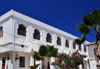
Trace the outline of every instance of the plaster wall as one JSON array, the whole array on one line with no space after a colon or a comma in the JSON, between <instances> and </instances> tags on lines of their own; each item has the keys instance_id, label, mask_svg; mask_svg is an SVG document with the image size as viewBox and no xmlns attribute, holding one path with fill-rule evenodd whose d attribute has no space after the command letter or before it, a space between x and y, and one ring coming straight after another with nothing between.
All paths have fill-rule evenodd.
<instances>
[{"instance_id":1,"label":"plaster wall","mask_svg":"<svg viewBox=\"0 0 100 69\"><path fill-rule=\"evenodd\" d=\"M11 16L7 18L2 21L0 21L0 25L3 26L3 37L0 38L0 44L1 42L0 49L3 49L0 52L1 53L5 54L3 52L10 50L16 51L20 51L16 53L18 53L18 56L25 56L25 67L23 68L19 67L19 60L15 61L16 52L11 52L10 55L10 59L8 60L6 60L6 69L7 69L7 65L8 67L8 69L29 69L29 66L32 65L33 65L34 59L32 58L32 54L30 55L29 53L31 53L31 50L38 51L38 50L40 46L41 45L45 45L49 44L50 45L54 45L55 48L58 48L58 51L61 52L69 53L69 51L73 52L77 50L78 49L78 45L76 45L76 49L73 49L73 42L76 37L70 34L70 35L62 31L48 25L44 24L41 22L35 21L31 21L32 19L27 19L29 18L24 19L23 20L23 16L19 14L17 15L18 14L14 12L11 14L15 16ZM18 35L17 33L19 24L23 24L26 28L26 37L24 36ZM35 29L38 29L40 32L40 40L33 39L33 34ZM52 43L50 43L46 42L47 33L50 33L52 37ZM84 45L87 43L83 43L81 47L82 49L83 50L79 52L82 54L88 55L88 51L85 52L84 51ZM61 46L59 45L57 45L57 39L58 35L61 39ZM69 48L65 47L65 42L66 38L69 42ZM36 64L41 63L43 62L37 61ZM12 43L14 42L14 44L9 44L9 42L13 42ZM23 48L20 46L22 45L26 46ZM0 61L0 66L2 63L2 61ZM28 53L27 55L25 52L29 52ZM19 16L22 17L22 18L17 17ZM54 59L50 60L53 61L54 61ZM87 49L88 50L88 47L86 47ZM31 20L29 21L27 20ZM22 51L23 53L21 53Z\"/></svg>"},{"instance_id":2,"label":"plaster wall","mask_svg":"<svg viewBox=\"0 0 100 69\"><path fill-rule=\"evenodd\" d=\"M88 46L89 58L94 58L95 56L94 52L94 48L96 48L96 46L94 45L90 45L92 46Z\"/></svg>"},{"instance_id":3,"label":"plaster wall","mask_svg":"<svg viewBox=\"0 0 100 69\"><path fill-rule=\"evenodd\" d=\"M0 22L0 26L4 27L3 28L3 37L0 37L0 41L3 45L4 44L8 42L11 42L13 37L13 30L12 32L13 28L13 21L12 23L13 20L12 19L14 18L10 17L4 20L5 21Z\"/></svg>"}]
</instances>

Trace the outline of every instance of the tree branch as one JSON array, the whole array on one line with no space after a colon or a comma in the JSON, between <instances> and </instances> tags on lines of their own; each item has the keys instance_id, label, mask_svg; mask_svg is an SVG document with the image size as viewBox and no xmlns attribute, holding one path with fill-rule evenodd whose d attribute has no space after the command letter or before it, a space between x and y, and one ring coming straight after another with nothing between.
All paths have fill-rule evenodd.
<instances>
[{"instance_id":1,"label":"tree branch","mask_svg":"<svg viewBox=\"0 0 100 69\"><path fill-rule=\"evenodd\" d=\"M98 34L97 35L97 31L96 33L91 27L91 30L96 34L100 41L100 38ZM97 39L97 38L96 37L96 39Z\"/></svg>"},{"instance_id":2,"label":"tree branch","mask_svg":"<svg viewBox=\"0 0 100 69\"><path fill-rule=\"evenodd\" d=\"M96 36L94 35L85 35L88 36L92 36L96 38Z\"/></svg>"},{"instance_id":3,"label":"tree branch","mask_svg":"<svg viewBox=\"0 0 100 69\"><path fill-rule=\"evenodd\" d=\"M96 32L91 28L92 31L96 34L98 33Z\"/></svg>"}]
</instances>

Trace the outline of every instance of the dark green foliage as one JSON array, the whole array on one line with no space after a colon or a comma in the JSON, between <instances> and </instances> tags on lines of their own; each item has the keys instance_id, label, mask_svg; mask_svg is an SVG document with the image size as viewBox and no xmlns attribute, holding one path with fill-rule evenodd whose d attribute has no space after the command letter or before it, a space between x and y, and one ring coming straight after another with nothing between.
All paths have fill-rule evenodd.
<instances>
[{"instance_id":1,"label":"dark green foliage","mask_svg":"<svg viewBox=\"0 0 100 69\"><path fill-rule=\"evenodd\" d=\"M87 25L87 26L91 26L91 28L94 24L94 19L95 15L94 15L90 13L91 14L88 14L84 16L83 17L83 23Z\"/></svg>"},{"instance_id":2,"label":"dark green foliage","mask_svg":"<svg viewBox=\"0 0 100 69\"><path fill-rule=\"evenodd\" d=\"M79 24L77 26L78 31L79 30L81 34L88 34L90 32L90 28L92 28L84 23Z\"/></svg>"},{"instance_id":3,"label":"dark green foliage","mask_svg":"<svg viewBox=\"0 0 100 69\"><path fill-rule=\"evenodd\" d=\"M35 60L40 61L38 60L43 60L45 58L41 56L37 53L39 52L34 52L33 57Z\"/></svg>"},{"instance_id":4,"label":"dark green foliage","mask_svg":"<svg viewBox=\"0 0 100 69\"><path fill-rule=\"evenodd\" d=\"M39 52L38 52L40 56L45 56L47 51L47 49L45 45L41 45L39 49Z\"/></svg>"},{"instance_id":5,"label":"dark green foliage","mask_svg":"<svg viewBox=\"0 0 100 69\"><path fill-rule=\"evenodd\" d=\"M80 46L86 39L86 35L83 35L83 36L74 40L74 43L79 45Z\"/></svg>"},{"instance_id":6,"label":"dark green foliage","mask_svg":"<svg viewBox=\"0 0 100 69\"><path fill-rule=\"evenodd\" d=\"M94 23L98 25L99 23L100 25L100 10L99 9L95 9L97 10L92 11L92 13L94 16Z\"/></svg>"},{"instance_id":7,"label":"dark green foliage","mask_svg":"<svg viewBox=\"0 0 100 69\"><path fill-rule=\"evenodd\" d=\"M76 28L77 28L82 35L85 34L86 35L84 38L83 36L79 38L75 39L74 43L79 44L77 45L81 45L85 40L87 35L87 33L88 35L91 29L96 35L92 35L95 37L96 37L97 42L96 40L97 43L99 39L100 41L100 36L99 38L100 32L100 24L99 26L100 22L100 10L99 9L95 9L97 10L92 11L92 13L87 14L83 16L83 21L80 25L79 23Z\"/></svg>"},{"instance_id":8,"label":"dark green foliage","mask_svg":"<svg viewBox=\"0 0 100 69\"><path fill-rule=\"evenodd\" d=\"M54 48L54 46L47 45L45 46L46 45L41 45L38 52L34 52L33 54L33 58L36 60L43 60L45 56L46 57L56 57L57 55L58 49L56 48Z\"/></svg>"}]
</instances>

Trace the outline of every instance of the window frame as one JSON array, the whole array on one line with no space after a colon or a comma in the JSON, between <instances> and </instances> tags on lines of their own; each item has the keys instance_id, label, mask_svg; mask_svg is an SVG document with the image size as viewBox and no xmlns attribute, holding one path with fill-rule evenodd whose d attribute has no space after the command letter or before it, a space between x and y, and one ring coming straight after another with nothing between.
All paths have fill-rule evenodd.
<instances>
[{"instance_id":1,"label":"window frame","mask_svg":"<svg viewBox=\"0 0 100 69\"><path fill-rule=\"evenodd\" d=\"M5 68L6 61L3 57L2 62L2 69L6 69Z\"/></svg>"},{"instance_id":2,"label":"window frame","mask_svg":"<svg viewBox=\"0 0 100 69\"><path fill-rule=\"evenodd\" d=\"M58 35L57 40L57 45L60 45L61 47L61 39Z\"/></svg>"},{"instance_id":3,"label":"window frame","mask_svg":"<svg viewBox=\"0 0 100 69\"><path fill-rule=\"evenodd\" d=\"M52 43L52 37L50 33L47 33L46 42ZM49 36L50 36L50 37L49 38Z\"/></svg>"},{"instance_id":4,"label":"window frame","mask_svg":"<svg viewBox=\"0 0 100 69\"><path fill-rule=\"evenodd\" d=\"M40 39L40 31L37 29L35 29L33 35L33 39L41 40Z\"/></svg>"},{"instance_id":5,"label":"window frame","mask_svg":"<svg viewBox=\"0 0 100 69\"><path fill-rule=\"evenodd\" d=\"M81 52L81 45L79 45L79 49Z\"/></svg>"},{"instance_id":6,"label":"window frame","mask_svg":"<svg viewBox=\"0 0 100 69\"><path fill-rule=\"evenodd\" d=\"M22 36L26 36L26 28L23 24L19 24L18 31L17 29L17 34Z\"/></svg>"},{"instance_id":7,"label":"window frame","mask_svg":"<svg viewBox=\"0 0 100 69\"><path fill-rule=\"evenodd\" d=\"M4 27L0 26L0 37L3 37L3 28Z\"/></svg>"},{"instance_id":8,"label":"window frame","mask_svg":"<svg viewBox=\"0 0 100 69\"><path fill-rule=\"evenodd\" d=\"M73 43L73 49L76 49L76 46L74 42Z\"/></svg>"},{"instance_id":9,"label":"window frame","mask_svg":"<svg viewBox=\"0 0 100 69\"><path fill-rule=\"evenodd\" d=\"M69 42L66 38L65 47L68 47L69 49Z\"/></svg>"},{"instance_id":10,"label":"window frame","mask_svg":"<svg viewBox=\"0 0 100 69\"><path fill-rule=\"evenodd\" d=\"M86 50L86 46L84 46L84 52L88 51Z\"/></svg>"},{"instance_id":11,"label":"window frame","mask_svg":"<svg viewBox=\"0 0 100 69\"><path fill-rule=\"evenodd\" d=\"M19 61L19 67L25 67L25 57L24 56L20 56Z\"/></svg>"}]
</instances>

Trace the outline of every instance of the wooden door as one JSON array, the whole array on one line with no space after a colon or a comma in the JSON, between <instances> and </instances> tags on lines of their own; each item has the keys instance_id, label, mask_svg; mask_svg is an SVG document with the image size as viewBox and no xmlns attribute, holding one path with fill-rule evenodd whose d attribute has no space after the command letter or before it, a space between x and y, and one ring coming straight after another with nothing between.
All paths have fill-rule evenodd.
<instances>
[{"instance_id":1,"label":"wooden door","mask_svg":"<svg viewBox=\"0 0 100 69\"><path fill-rule=\"evenodd\" d=\"M2 69L5 69L5 61L6 60L2 59Z\"/></svg>"}]
</instances>

